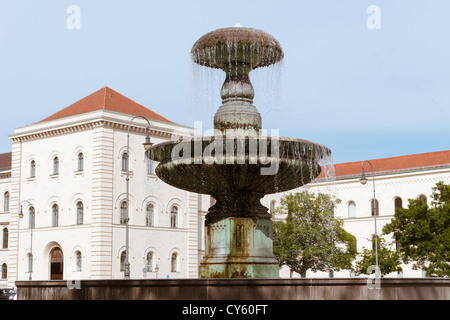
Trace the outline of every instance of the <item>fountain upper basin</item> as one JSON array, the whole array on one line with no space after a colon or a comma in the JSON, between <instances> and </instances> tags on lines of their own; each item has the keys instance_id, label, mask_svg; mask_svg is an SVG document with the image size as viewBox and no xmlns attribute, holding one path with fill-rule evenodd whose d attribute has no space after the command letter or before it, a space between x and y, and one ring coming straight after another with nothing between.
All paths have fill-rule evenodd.
<instances>
[{"instance_id":1,"label":"fountain upper basin","mask_svg":"<svg viewBox=\"0 0 450 320\"><path fill-rule=\"evenodd\" d=\"M281 60L284 55L280 44L273 36L261 30L251 28L235 27L225 28L215 30L208 33L199 38L192 48L191 55L195 63L213 68L218 68L225 71L232 65L246 65L253 69L273 64Z\"/></svg>"}]
</instances>

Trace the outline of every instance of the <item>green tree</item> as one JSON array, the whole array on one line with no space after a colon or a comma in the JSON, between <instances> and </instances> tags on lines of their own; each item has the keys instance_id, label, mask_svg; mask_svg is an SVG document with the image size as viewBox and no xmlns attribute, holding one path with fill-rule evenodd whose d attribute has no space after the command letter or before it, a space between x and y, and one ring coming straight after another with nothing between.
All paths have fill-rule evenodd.
<instances>
[{"instance_id":1,"label":"green tree","mask_svg":"<svg viewBox=\"0 0 450 320\"><path fill-rule=\"evenodd\" d=\"M343 229L343 220L333 218L333 207L341 201L320 193L316 195L305 191L289 194L281 199L281 207L275 209L277 213L287 214L285 221L274 222L273 252L280 266L285 265L305 278L307 269L314 271L337 271L343 269L350 269L352 262L356 257L355 238Z\"/></svg>"},{"instance_id":2,"label":"green tree","mask_svg":"<svg viewBox=\"0 0 450 320\"><path fill-rule=\"evenodd\" d=\"M409 199L408 208L397 208L394 217L389 224L385 225L383 229L383 233L388 234L392 233L394 238L400 246L400 252L404 263L413 262L413 268L420 268L426 271L427 276L447 277L450 276L450 185L446 185L440 180L433 189L431 206L426 205L419 199Z\"/></svg>"},{"instance_id":3,"label":"green tree","mask_svg":"<svg viewBox=\"0 0 450 320\"><path fill-rule=\"evenodd\" d=\"M381 275L385 275L394 272L399 272L402 270L400 266L401 263L400 256L395 250L391 250L387 244L385 239L378 237L377 241L378 249L378 262L379 268ZM368 249L364 247L361 256L363 258L356 263L356 272L362 274L369 274L374 273L375 269L372 270L368 268L376 265L375 240L372 240L373 249Z\"/></svg>"}]
</instances>

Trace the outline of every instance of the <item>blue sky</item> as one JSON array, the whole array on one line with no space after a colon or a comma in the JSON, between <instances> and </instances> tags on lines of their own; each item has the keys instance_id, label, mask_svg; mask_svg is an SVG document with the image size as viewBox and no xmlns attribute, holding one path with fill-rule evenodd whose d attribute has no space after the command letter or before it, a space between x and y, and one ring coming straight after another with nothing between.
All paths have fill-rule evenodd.
<instances>
[{"instance_id":1,"label":"blue sky","mask_svg":"<svg viewBox=\"0 0 450 320\"><path fill-rule=\"evenodd\" d=\"M16 128L37 122L106 85L171 120L184 125L193 126L195 120L202 120L206 130L220 104L219 93L220 83L206 94L214 100L209 106L199 95L189 54L191 47L200 36L215 29L232 26L239 22L244 26L261 29L275 36L283 47L285 59L273 76L255 72L255 103L263 117L263 126L268 129L278 128L281 136L311 140L326 145L332 150L335 163L357 161L450 149L450 1L353 0L263 1L259 0L221 1L49 1L2 1L0 5L0 153L11 151L9 136ZM71 4L80 7L80 29L69 29L65 23L70 16L66 11ZM366 22L372 15L365 10L371 5L378 5L381 29L368 29ZM270 86L260 79L269 79Z\"/></svg>"}]
</instances>

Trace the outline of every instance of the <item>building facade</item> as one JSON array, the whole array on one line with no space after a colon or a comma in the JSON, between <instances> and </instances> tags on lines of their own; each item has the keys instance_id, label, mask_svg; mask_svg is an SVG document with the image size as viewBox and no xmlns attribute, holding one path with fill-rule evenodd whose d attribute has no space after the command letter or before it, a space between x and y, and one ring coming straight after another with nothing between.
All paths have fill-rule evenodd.
<instances>
[{"instance_id":1,"label":"building facade","mask_svg":"<svg viewBox=\"0 0 450 320\"><path fill-rule=\"evenodd\" d=\"M345 230L355 236L357 250L360 254L364 248L372 249L372 238L375 233L375 217L376 221L377 235L381 236L383 226L391 221L397 208L408 208L408 199L420 198L424 203L431 204L431 195L437 182L442 181L446 184L450 184L450 150L443 151L372 160L365 162L361 161L337 164L333 166L335 172L327 178L322 174L313 182L291 192L306 190L315 193L324 193L331 194L342 201L334 207L334 216L343 220ZM386 275L390 277L423 277L422 271L412 269L412 263L401 265L403 271L399 273ZM265 206L273 208L279 205L281 198L288 193L282 193L274 195L267 195L262 201ZM333 273L335 277L350 277L355 275L352 269ZM308 272L307 277L329 277L328 273L320 272ZM373 193L373 176L375 180L376 218L372 209ZM368 181L364 186L360 181L362 174L362 165L364 165L365 174ZM289 270L283 268L281 272L282 276L289 277ZM391 238L383 236L389 242L393 242ZM396 248L394 243L391 248ZM295 273L293 277L299 277Z\"/></svg>"},{"instance_id":2,"label":"building facade","mask_svg":"<svg viewBox=\"0 0 450 320\"><path fill-rule=\"evenodd\" d=\"M143 144L145 139L147 120L133 115L144 115L150 122L150 135L153 143L164 142L176 136L192 136L192 130L169 121L106 87L40 122L16 130L10 137L12 142L11 167L1 184L4 197L8 193L8 204L0 215L2 225L7 232L6 248L1 253L2 262L7 268L7 285L2 278L2 284L11 287L16 280L37 279L100 279L123 278L125 259L126 176L129 169L129 259L131 267L131 278L182 277L197 277L199 259L202 255L198 229L209 203L209 197L188 192L168 186L155 176L154 169L157 164L145 159ZM129 133L129 156L126 148Z\"/></svg>"},{"instance_id":3,"label":"building facade","mask_svg":"<svg viewBox=\"0 0 450 320\"><path fill-rule=\"evenodd\" d=\"M7 283L9 260L8 262L9 246L9 231L10 233L9 222L10 203L11 195L11 153L0 154L0 233L1 240L0 253L0 266L1 270L0 287L6 287Z\"/></svg>"},{"instance_id":4,"label":"building facade","mask_svg":"<svg viewBox=\"0 0 450 320\"><path fill-rule=\"evenodd\" d=\"M204 219L211 202L210 197L181 190L165 184L153 173L157 164L146 159L143 146L148 122L140 116L149 119L151 141L156 144L180 137L193 136L193 128L177 125L109 88L105 87L41 121L15 130L11 136L12 152L0 154L0 223L2 242L0 261L2 268L0 287L13 287L16 280L85 279L119 279L124 277L125 253L126 181L127 169L129 173L129 255L131 278L198 278L198 267L204 252ZM438 152L385 159L371 160L375 171L376 195L379 205L377 220L378 234L393 215L396 207L406 207L408 199L420 196L429 204L432 188L439 180L450 184L450 151ZM370 237L374 234L374 218L370 209L373 196L371 180L365 185L360 185L361 161L334 165L335 176L327 179L323 176L298 190L332 193L342 201L335 209L335 216L343 219L345 229L356 237L358 252L371 245ZM284 193L264 196L262 202L272 213L279 204ZM423 276L406 264L402 276ZM333 274L337 277L353 276L350 269ZM289 271L283 266L279 276L290 277ZM312 277L329 276L324 273L307 273ZM371 172L366 162L366 175L371 178ZM129 155L127 147L129 134Z\"/></svg>"}]
</instances>

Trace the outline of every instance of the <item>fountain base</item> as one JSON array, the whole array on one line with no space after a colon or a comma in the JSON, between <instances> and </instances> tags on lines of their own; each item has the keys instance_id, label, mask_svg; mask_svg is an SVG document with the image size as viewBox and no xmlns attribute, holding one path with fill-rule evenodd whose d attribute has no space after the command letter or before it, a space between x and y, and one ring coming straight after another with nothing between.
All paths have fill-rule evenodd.
<instances>
[{"instance_id":1,"label":"fountain base","mask_svg":"<svg viewBox=\"0 0 450 320\"><path fill-rule=\"evenodd\" d=\"M272 238L273 234L272 221L268 218L262 218L254 217L250 218L236 217L230 217L212 222L206 222L205 228L206 232L206 253L200 264L199 271L200 278L279 278L279 266L272 252Z\"/></svg>"}]
</instances>

